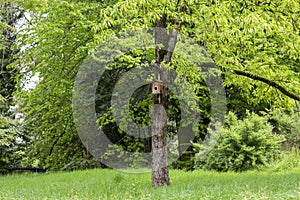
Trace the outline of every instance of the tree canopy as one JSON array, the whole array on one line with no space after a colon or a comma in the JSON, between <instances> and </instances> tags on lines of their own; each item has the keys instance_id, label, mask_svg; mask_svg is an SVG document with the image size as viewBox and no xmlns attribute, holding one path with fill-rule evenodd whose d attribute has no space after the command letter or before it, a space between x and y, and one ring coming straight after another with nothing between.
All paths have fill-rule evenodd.
<instances>
[{"instance_id":1,"label":"tree canopy","mask_svg":"<svg viewBox=\"0 0 300 200\"><path fill-rule=\"evenodd\" d=\"M137 0L101 1L92 0L88 1L69 0L59 1L33 0L23 1L13 0L14 4L21 6L30 17L26 18L27 22L18 31L17 37L20 50L13 65L23 72L18 78L19 87L15 95L25 117L24 123L29 129L35 144L30 151L33 160L38 160L40 165L50 169L62 169L66 164L83 158L90 159L90 155L85 149L78 136L74 125L72 113L72 91L78 68L90 50L99 45L109 36L120 33L125 30L131 30L158 26L161 19L164 19L164 26L169 29L176 29L183 35L191 38L202 47L216 65L223 79L229 104L228 108L241 113L245 112L244 108L234 110L241 104L249 109L256 108L263 110L272 106L279 106L291 109L300 101L300 52L300 3L296 0L286 1L276 0L272 1L268 0L243 1L239 0L200 1L196 0L156 1ZM39 82L34 89L25 92L22 80L39 73ZM127 59L122 61L126 64L141 57L136 55L127 55ZM209 118L209 99L201 110L208 113L204 114L204 118ZM185 63L174 57L174 62L178 64L178 69L183 69ZM192 68L187 68L181 71L187 76L193 76ZM117 71L112 70L107 76L112 79ZM195 88L204 86L198 82L194 82ZM111 84L107 79L102 84ZM203 88L198 95L205 93ZM198 123L208 125L207 121Z\"/></svg>"}]
</instances>

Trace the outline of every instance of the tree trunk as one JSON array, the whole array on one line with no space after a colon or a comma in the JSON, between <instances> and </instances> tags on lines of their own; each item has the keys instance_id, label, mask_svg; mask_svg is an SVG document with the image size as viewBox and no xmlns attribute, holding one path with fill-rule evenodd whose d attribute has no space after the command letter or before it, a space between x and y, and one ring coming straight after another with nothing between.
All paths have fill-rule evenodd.
<instances>
[{"instance_id":1,"label":"tree trunk","mask_svg":"<svg viewBox=\"0 0 300 200\"><path fill-rule=\"evenodd\" d=\"M153 155L152 160L152 185L154 186L158 186L169 185L170 183L168 169L167 151L166 144L167 122L167 117L164 109L162 105L158 104L155 104L153 109L152 128L152 151Z\"/></svg>"},{"instance_id":2,"label":"tree trunk","mask_svg":"<svg viewBox=\"0 0 300 200\"><path fill-rule=\"evenodd\" d=\"M155 43L164 45L162 47L156 46L156 64L158 72L157 71L155 75L157 83L161 83L161 87L158 94L154 94L154 104L152 120L152 182L153 186L158 186L169 185L170 183L168 168L167 149L167 141L166 137L167 133L167 114L169 98L169 94L168 89L166 84L168 79L168 70L160 66L161 62L170 63L173 51L175 47L177 36L177 31L172 31L168 34L166 28L166 15L158 22L158 26L155 30Z\"/></svg>"}]
</instances>

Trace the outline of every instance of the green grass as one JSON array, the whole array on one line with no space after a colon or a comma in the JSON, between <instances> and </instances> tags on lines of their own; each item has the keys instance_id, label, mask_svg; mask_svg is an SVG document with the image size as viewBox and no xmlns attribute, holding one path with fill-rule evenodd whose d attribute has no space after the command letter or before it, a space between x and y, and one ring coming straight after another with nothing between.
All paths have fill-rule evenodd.
<instances>
[{"instance_id":1,"label":"green grass","mask_svg":"<svg viewBox=\"0 0 300 200\"><path fill-rule=\"evenodd\" d=\"M84 171L77 171L66 173L26 174L16 174L0 176L0 199L85 199L115 199L119 200L130 199L157 199L161 200L172 199L261 199L300 199L300 168L277 172L258 172L254 171L242 173L224 173L197 171L189 172L170 170L171 184L169 187L156 188L151 186L151 173L127 173L118 171L97 169Z\"/></svg>"}]
</instances>

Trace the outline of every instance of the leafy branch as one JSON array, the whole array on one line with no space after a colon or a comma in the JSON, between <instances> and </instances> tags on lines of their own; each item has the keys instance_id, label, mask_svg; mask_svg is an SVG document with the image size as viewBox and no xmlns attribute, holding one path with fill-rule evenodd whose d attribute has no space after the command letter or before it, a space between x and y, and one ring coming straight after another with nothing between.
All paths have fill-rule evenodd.
<instances>
[{"instance_id":1,"label":"leafy branch","mask_svg":"<svg viewBox=\"0 0 300 200\"><path fill-rule=\"evenodd\" d=\"M249 72L238 70L234 69L233 72L238 75L244 76L250 78L254 80L260 81L267 84L267 85L272 86L272 87L277 89L287 96L297 101L300 101L300 96L289 91L284 87L274 81L268 79L251 73Z\"/></svg>"}]
</instances>

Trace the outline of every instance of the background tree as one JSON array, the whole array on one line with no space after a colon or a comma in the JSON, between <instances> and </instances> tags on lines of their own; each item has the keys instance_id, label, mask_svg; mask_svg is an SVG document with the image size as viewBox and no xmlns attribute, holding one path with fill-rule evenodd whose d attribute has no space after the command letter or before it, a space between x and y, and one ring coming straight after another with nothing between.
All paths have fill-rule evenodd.
<instances>
[{"instance_id":1,"label":"background tree","mask_svg":"<svg viewBox=\"0 0 300 200\"><path fill-rule=\"evenodd\" d=\"M17 24L20 19L23 15L23 10L18 6L10 1L3 1L0 5L1 9L0 18L0 27L1 33L0 38L1 42L0 49L0 60L1 64L0 75L1 80L0 85L0 95L6 99L6 106L2 107L0 111L4 112L8 111L10 105L12 105L12 101L13 97L12 93L16 90L16 80L15 78L18 74L18 69L9 65L16 60L15 56L19 50L16 46L16 32Z\"/></svg>"},{"instance_id":2,"label":"background tree","mask_svg":"<svg viewBox=\"0 0 300 200\"><path fill-rule=\"evenodd\" d=\"M15 120L14 113L11 108L14 104L13 99L13 93L16 89L16 78L19 74L18 68L10 65L16 61L15 55L17 54L19 50L16 46L17 41L16 38L18 23L23 16L23 10L18 6L10 1L1 1L0 6L1 10L0 15L0 41L1 39L0 48L0 97L0 167L0 173L6 173L19 166L23 157L25 147L24 145L28 140L24 131L21 130L21 125L18 120Z\"/></svg>"}]
</instances>

